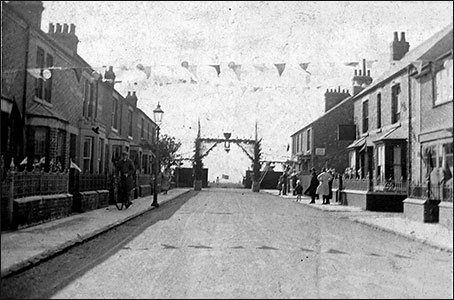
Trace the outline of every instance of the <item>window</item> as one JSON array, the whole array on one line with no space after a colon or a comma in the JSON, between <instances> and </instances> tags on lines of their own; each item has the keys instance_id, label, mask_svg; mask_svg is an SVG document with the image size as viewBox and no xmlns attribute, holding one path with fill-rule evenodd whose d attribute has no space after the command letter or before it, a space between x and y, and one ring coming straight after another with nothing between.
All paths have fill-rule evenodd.
<instances>
[{"instance_id":1,"label":"window","mask_svg":"<svg viewBox=\"0 0 454 300\"><path fill-rule=\"evenodd\" d=\"M40 76L44 75L43 74L44 62L45 64L44 57L45 57L44 50L38 46L37 50L36 63L36 68L40 68ZM35 96L38 98L43 99L43 94L44 82L42 78L35 78Z\"/></svg>"},{"instance_id":2,"label":"window","mask_svg":"<svg viewBox=\"0 0 454 300\"><path fill-rule=\"evenodd\" d=\"M378 93L377 96L377 129L381 128L382 124L381 123L381 93Z\"/></svg>"},{"instance_id":3,"label":"window","mask_svg":"<svg viewBox=\"0 0 454 300\"><path fill-rule=\"evenodd\" d=\"M129 125L129 129L128 134L131 138L133 135L133 113L132 108L129 108L128 113Z\"/></svg>"},{"instance_id":4,"label":"window","mask_svg":"<svg viewBox=\"0 0 454 300\"><path fill-rule=\"evenodd\" d=\"M144 174L148 174L149 173L148 162L148 157L150 156L146 155L143 155L142 160L142 171Z\"/></svg>"},{"instance_id":5,"label":"window","mask_svg":"<svg viewBox=\"0 0 454 300\"><path fill-rule=\"evenodd\" d=\"M93 163L92 165L93 157L93 137L85 137L83 147L83 172L85 172L92 173L93 171Z\"/></svg>"},{"instance_id":6,"label":"window","mask_svg":"<svg viewBox=\"0 0 454 300\"><path fill-rule=\"evenodd\" d=\"M40 160L44 158L47 154L48 140L48 128L44 127L36 127L34 133L34 163L43 162Z\"/></svg>"},{"instance_id":7,"label":"window","mask_svg":"<svg viewBox=\"0 0 454 300\"><path fill-rule=\"evenodd\" d=\"M385 145L383 144L376 146L377 154L377 179L378 183L383 183L385 180L385 172L384 174L385 168Z\"/></svg>"},{"instance_id":8,"label":"window","mask_svg":"<svg viewBox=\"0 0 454 300\"><path fill-rule=\"evenodd\" d=\"M66 143L65 141L66 133L64 130L58 130L57 135L57 141L56 158L56 162L57 166L60 170L60 171L64 169L65 165L64 155L65 151L65 147Z\"/></svg>"},{"instance_id":9,"label":"window","mask_svg":"<svg viewBox=\"0 0 454 300\"><path fill-rule=\"evenodd\" d=\"M97 103L96 90L96 85L92 83L90 83L90 79L86 79L84 83L84 94L83 111L83 115L87 117L88 118L95 118L96 116Z\"/></svg>"},{"instance_id":10,"label":"window","mask_svg":"<svg viewBox=\"0 0 454 300\"><path fill-rule=\"evenodd\" d=\"M114 97L113 96L112 111L112 119L111 117L112 123L112 128L117 129L118 129L118 99Z\"/></svg>"},{"instance_id":11,"label":"window","mask_svg":"<svg viewBox=\"0 0 454 300\"><path fill-rule=\"evenodd\" d=\"M368 127L369 121L368 123L369 117L369 113L368 100L366 100L363 102L362 115L363 119L362 128L362 132L364 133L368 131Z\"/></svg>"},{"instance_id":12,"label":"window","mask_svg":"<svg viewBox=\"0 0 454 300\"><path fill-rule=\"evenodd\" d=\"M98 150L97 154L98 168L98 172L101 173L103 172L103 155L104 143L104 139L100 138L98 142Z\"/></svg>"},{"instance_id":13,"label":"window","mask_svg":"<svg viewBox=\"0 0 454 300\"><path fill-rule=\"evenodd\" d=\"M143 140L144 136L144 131L145 127L144 118L142 118L141 121L141 137Z\"/></svg>"},{"instance_id":14,"label":"window","mask_svg":"<svg viewBox=\"0 0 454 300\"><path fill-rule=\"evenodd\" d=\"M307 131L307 146L306 151L310 151L311 147L311 131L309 128Z\"/></svg>"},{"instance_id":15,"label":"window","mask_svg":"<svg viewBox=\"0 0 454 300\"><path fill-rule=\"evenodd\" d=\"M401 85L397 84L392 87L392 112L392 118L391 123L393 124L399 121L400 119L400 90L401 92L400 86Z\"/></svg>"},{"instance_id":16,"label":"window","mask_svg":"<svg viewBox=\"0 0 454 300\"><path fill-rule=\"evenodd\" d=\"M147 123L147 139L149 142L150 136L150 123Z\"/></svg>"},{"instance_id":17,"label":"window","mask_svg":"<svg viewBox=\"0 0 454 300\"><path fill-rule=\"evenodd\" d=\"M443 68L436 73L434 81L435 81L434 87L435 89L434 104L436 105L451 101L453 100L453 60L452 58L445 61L443 65Z\"/></svg>"},{"instance_id":18,"label":"window","mask_svg":"<svg viewBox=\"0 0 454 300\"><path fill-rule=\"evenodd\" d=\"M356 169L356 152L354 151L350 151L349 154L349 167L353 169Z\"/></svg>"}]
</instances>

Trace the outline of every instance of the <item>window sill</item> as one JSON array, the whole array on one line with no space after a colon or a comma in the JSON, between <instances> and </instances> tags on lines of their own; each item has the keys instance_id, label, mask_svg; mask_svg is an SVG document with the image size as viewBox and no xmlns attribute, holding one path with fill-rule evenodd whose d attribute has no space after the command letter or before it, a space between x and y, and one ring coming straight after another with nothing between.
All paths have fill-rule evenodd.
<instances>
[{"instance_id":1,"label":"window sill","mask_svg":"<svg viewBox=\"0 0 454 300\"><path fill-rule=\"evenodd\" d=\"M117 129L113 127L111 127L111 129L114 133L118 133L118 129Z\"/></svg>"},{"instance_id":2,"label":"window sill","mask_svg":"<svg viewBox=\"0 0 454 300\"><path fill-rule=\"evenodd\" d=\"M50 103L42 99L37 97L38 96L34 96L34 101L46 106L50 108L53 108L53 104Z\"/></svg>"},{"instance_id":3,"label":"window sill","mask_svg":"<svg viewBox=\"0 0 454 300\"><path fill-rule=\"evenodd\" d=\"M439 103L434 103L432 107L434 109L449 103L452 103L453 101L453 99L443 102Z\"/></svg>"}]
</instances>

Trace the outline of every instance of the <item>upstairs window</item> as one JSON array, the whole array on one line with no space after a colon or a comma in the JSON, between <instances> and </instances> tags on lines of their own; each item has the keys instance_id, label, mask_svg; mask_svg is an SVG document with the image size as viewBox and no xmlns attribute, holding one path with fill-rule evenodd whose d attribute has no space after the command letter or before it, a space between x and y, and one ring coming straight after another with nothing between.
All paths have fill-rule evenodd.
<instances>
[{"instance_id":1,"label":"upstairs window","mask_svg":"<svg viewBox=\"0 0 454 300\"><path fill-rule=\"evenodd\" d=\"M144 119L143 117L141 120L141 137L143 140L144 136L144 130L145 126Z\"/></svg>"},{"instance_id":2,"label":"upstairs window","mask_svg":"<svg viewBox=\"0 0 454 300\"><path fill-rule=\"evenodd\" d=\"M363 116L362 123L362 131L363 133L367 132L369 128L368 129L369 121L369 113L368 100L366 100L363 102L362 113L362 118Z\"/></svg>"},{"instance_id":3,"label":"upstairs window","mask_svg":"<svg viewBox=\"0 0 454 300\"><path fill-rule=\"evenodd\" d=\"M96 116L96 108L97 104L96 95L96 85L92 83L91 83L89 79L86 79L84 83L84 94L83 111L83 115L88 118L95 118Z\"/></svg>"},{"instance_id":4,"label":"upstairs window","mask_svg":"<svg viewBox=\"0 0 454 300\"><path fill-rule=\"evenodd\" d=\"M311 131L309 128L307 131L307 144L306 151L310 151L311 147Z\"/></svg>"},{"instance_id":5,"label":"upstairs window","mask_svg":"<svg viewBox=\"0 0 454 300\"><path fill-rule=\"evenodd\" d=\"M377 129L381 128L382 124L381 123L381 93L378 93L377 96Z\"/></svg>"},{"instance_id":6,"label":"upstairs window","mask_svg":"<svg viewBox=\"0 0 454 300\"><path fill-rule=\"evenodd\" d=\"M129 125L129 129L128 134L131 138L133 135L133 112L132 108L129 108L128 113Z\"/></svg>"},{"instance_id":7,"label":"upstairs window","mask_svg":"<svg viewBox=\"0 0 454 300\"><path fill-rule=\"evenodd\" d=\"M445 103L453 100L453 60L452 58L445 61L442 68L436 72L434 82L434 105Z\"/></svg>"},{"instance_id":8,"label":"upstairs window","mask_svg":"<svg viewBox=\"0 0 454 300\"><path fill-rule=\"evenodd\" d=\"M400 94L401 90L400 88L400 84L397 84L392 87L392 93L391 97L392 104L391 102L392 108L392 116L391 123L393 124L399 121L400 119L400 105L401 107L400 100Z\"/></svg>"},{"instance_id":9,"label":"upstairs window","mask_svg":"<svg viewBox=\"0 0 454 300\"><path fill-rule=\"evenodd\" d=\"M112 111L112 118L111 116L112 124L112 128L118 130L118 99L114 97L113 96Z\"/></svg>"},{"instance_id":10,"label":"upstairs window","mask_svg":"<svg viewBox=\"0 0 454 300\"><path fill-rule=\"evenodd\" d=\"M42 78L43 74L43 70L45 65L45 54L43 49L39 47L37 49L36 64L36 68L40 69L40 74L39 74ZM36 78L35 81L35 96L40 99L44 99L43 98L44 80L41 78Z\"/></svg>"},{"instance_id":11,"label":"upstairs window","mask_svg":"<svg viewBox=\"0 0 454 300\"><path fill-rule=\"evenodd\" d=\"M45 100L50 103L51 103L52 84L52 73L51 74L50 78L48 78L44 84L44 100ZM54 62L53 58L54 57L49 54L47 54L46 61L46 67L49 68L53 67ZM52 72L52 69L48 70L51 72Z\"/></svg>"}]
</instances>

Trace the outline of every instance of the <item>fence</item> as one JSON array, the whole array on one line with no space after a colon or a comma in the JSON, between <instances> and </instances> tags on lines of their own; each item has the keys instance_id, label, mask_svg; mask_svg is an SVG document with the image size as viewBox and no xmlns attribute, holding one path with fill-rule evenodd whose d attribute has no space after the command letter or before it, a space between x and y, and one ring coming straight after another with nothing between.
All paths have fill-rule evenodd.
<instances>
[{"instance_id":1,"label":"fence","mask_svg":"<svg viewBox=\"0 0 454 300\"><path fill-rule=\"evenodd\" d=\"M9 189L12 189L12 194L14 199L38 195L44 195L55 194L68 193L68 182L69 174L68 172L46 173L39 171L35 171L29 172L25 171L21 172L16 172L8 172L7 179L2 184L2 191L7 190L6 185L9 185Z\"/></svg>"},{"instance_id":2,"label":"fence","mask_svg":"<svg viewBox=\"0 0 454 300\"><path fill-rule=\"evenodd\" d=\"M435 185L431 185L430 189L426 186L417 185L413 184L410 184L409 189L409 195L411 198L422 199L440 200L446 202L453 202L453 186Z\"/></svg>"},{"instance_id":3,"label":"fence","mask_svg":"<svg viewBox=\"0 0 454 300\"><path fill-rule=\"evenodd\" d=\"M138 174L137 179L137 185L141 186L142 185L151 185L151 175L149 174Z\"/></svg>"},{"instance_id":4,"label":"fence","mask_svg":"<svg viewBox=\"0 0 454 300\"><path fill-rule=\"evenodd\" d=\"M107 189L107 191L110 187L110 176L107 174L87 174L83 173L79 175L79 191L81 192L97 190L103 190Z\"/></svg>"}]
</instances>

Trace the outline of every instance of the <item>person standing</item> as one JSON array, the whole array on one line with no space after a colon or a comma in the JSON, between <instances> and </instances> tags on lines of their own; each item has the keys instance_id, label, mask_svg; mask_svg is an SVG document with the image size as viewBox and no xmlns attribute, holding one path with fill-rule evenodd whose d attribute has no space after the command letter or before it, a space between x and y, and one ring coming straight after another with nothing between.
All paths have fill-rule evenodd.
<instances>
[{"instance_id":1,"label":"person standing","mask_svg":"<svg viewBox=\"0 0 454 300\"><path fill-rule=\"evenodd\" d=\"M161 188L163 192L163 194L167 194L167 193L170 188L170 182L171 176L170 169L168 168L166 168L162 174Z\"/></svg>"},{"instance_id":2,"label":"person standing","mask_svg":"<svg viewBox=\"0 0 454 300\"><path fill-rule=\"evenodd\" d=\"M280 196L282 191L284 179L284 175L283 174L279 177L278 181L278 185L277 186L279 193Z\"/></svg>"},{"instance_id":3,"label":"person standing","mask_svg":"<svg viewBox=\"0 0 454 300\"><path fill-rule=\"evenodd\" d=\"M130 193L134 186L134 182L133 178L135 174L135 169L134 165L132 161L128 156L128 152L124 151L122 153L122 158L117 162L116 167L116 171L120 176L120 186L122 183L125 189L122 194L123 197L126 197L126 208L133 204L130 199ZM121 192L121 186L120 189Z\"/></svg>"},{"instance_id":4,"label":"person standing","mask_svg":"<svg viewBox=\"0 0 454 300\"><path fill-rule=\"evenodd\" d=\"M294 191L295 189L295 193L297 197L296 200L296 202L299 202L301 199L303 191L303 187L300 180L297 180L296 185Z\"/></svg>"},{"instance_id":5,"label":"person standing","mask_svg":"<svg viewBox=\"0 0 454 300\"><path fill-rule=\"evenodd\" d=\"M326 204L330 204L330 201L333 197L332 189L332 185L334 180L335 174L334 176L334 171L331 169L329 169L328 172L332 177L328 182L329 189L329 193L327 199Z\"/></svg>"},{"instance_id":6,"label":"person standing","mask_svg":"<svg viewBox=\"0 0 454 300\"><path fill-rule=\"evenodd\" d=\"M317 195L316 192L319 182L317 178L317 174L316 173L315 168L311 168L311 181L309 187L305 190L304 194L311 197L311 202L310 200L309 204L315 204L315 199Z\"/></svg>"},{"instance_id":7,"label":"person standing","mask_svg":"<svg viewBox=\"0 0 454 300\"><path fill-rule=\"evenodd\" d=\"M330 191L329 185L329 181L333 179L333 178L326 170L326 168L323 168L322 171L317 177L320 183L319 184L316 191L317 194L322 195L323 203L321 204L329 204L329 200L328 198Z\"/></svg>"}]
</instances>

